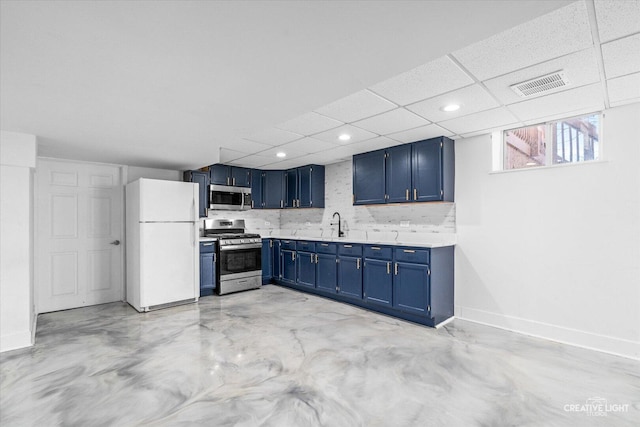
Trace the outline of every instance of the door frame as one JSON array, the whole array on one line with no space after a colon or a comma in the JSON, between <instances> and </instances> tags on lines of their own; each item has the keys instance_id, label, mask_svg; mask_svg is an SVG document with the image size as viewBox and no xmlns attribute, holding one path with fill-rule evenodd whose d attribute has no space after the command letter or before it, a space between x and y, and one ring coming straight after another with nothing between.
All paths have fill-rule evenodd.
<instances>
[{"instance_id":1,"label":"door frame","mask_svg":"<svg viewBox=\"0 0 640 427\"><path fill-rule=\"evenodd\" d=\"M34 199L33 203L34 231L34 242L33 259L34 265L38 265L39 261L38 256L38 251L34 249L42 243L41 238L42 234L38 228L37 212L42 207L38 206L40 192L38 175L40 169L38 163L42 161L50 162L71 163L85 165L96 165L117 167L120 173L121 185L121 208L120 217L121 223L119 239L122 247L121 254L121 270L120 274L121 278L120 301L126 301L126 244L125 240L126 232L125 209L125 188L128 177L128 167L124 165L96 162L82 161L38 156L36 159L36 166L33 178L34 182ZM40 279L39 275L38 268L33 268L34 279L32 283L32 292L34 304L34 317L40 313L38 294L40 288L39 283Z\"/></svg>"}]
</instances>

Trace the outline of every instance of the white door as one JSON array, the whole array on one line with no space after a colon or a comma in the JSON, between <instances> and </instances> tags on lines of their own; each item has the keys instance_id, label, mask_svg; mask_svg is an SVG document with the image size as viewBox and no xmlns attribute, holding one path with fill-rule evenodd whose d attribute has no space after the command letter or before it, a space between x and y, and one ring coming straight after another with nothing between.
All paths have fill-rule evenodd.
<instances>
[{"instance_id":1,"label":"white door","mask_svg":"<svg viewBox=\"0 0 640 427\"><path fill-rule=\"evenodd\" d=\"M36 265L36 310L41 313L123 300L123 247L122 243L123 189L120 166L81 163L39 159L37 164L36 245L35 259Z\"/></svg>"}]
</instances>

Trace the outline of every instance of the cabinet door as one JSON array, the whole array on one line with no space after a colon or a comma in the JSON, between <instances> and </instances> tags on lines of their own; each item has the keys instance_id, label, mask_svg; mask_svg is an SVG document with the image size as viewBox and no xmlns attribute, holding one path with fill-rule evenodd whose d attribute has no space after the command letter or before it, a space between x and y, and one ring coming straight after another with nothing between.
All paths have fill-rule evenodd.
<instances>
[{"instance_id":1,"label":"cabinet door","mask_svg":"<svg viewBox=\"0 0 640 427\"><path fill-rule=\"evenodd\" d=\"M296 251L285 249L281 249L281 257L282 261L281 268L281 280L289 283L294 284L296 280Z\"/></svg>"},{"instance_id":2,"label":"cabinet door","mask_svg":"<svg viewBox=\"0 0 640 427\"><path fill-rule=\"evenodd\" d=\"M283 186L284 172L276 170L265 170L263 178L263 208L279 208L283 207Z\"/></svg>"},{"instance_id":3,"label":"cabinet door","mask_svg":"<svg viewBox=\"0 0 640 427\"><path fill-rule=\"evenodd\" d=\"M428 315L430 308L429 304L430 288L429 265L401 262L396 262L395 266L393 291L393 306L398 309L420 315Z\"/></svg>"},{"instance_id":4,"label":"cabinet door","mask_svg":"<svg viewBox=\"0 0 640 427\"><path fill-rule=\"evenodd\" d=\"M405 202L410 201L412 197L411 172L411 145L407 144L389 148L386 151L386 185L387 203L392 202Z\"/></svg>"},{"instance_id":5,"label":"cabinet door","mask_svg":"<svg viewBox=\"0 0 640 427\"><path fill-rule=\"evenodd\" d=\"M229 166L221 164L216 164L211 166L210 167L210 180L211 184L222 185L230 185L230 175Z\"/></svg>"},{"instance_id":6,"label":"cabinet door","mask_svg":"<svg viewBox=\"0 0 640 427\"><path fill-rule=\"evenodd\" d=\"M436 138L414 143L412 149L412 175L413 189L412 200L417 201L439 201L443 199L442 160L442 142L440 138Z\"/></svg>"},{"instance_id":7,"label":"cabinet door","mask_svg":"<svg viewBox=\"0 0 640 427\"><path fill-rule=\"evenodd\" d=\"M337 265L336 261L337 257L333 254L317 253L316 276L316 288L332 293L336 293L337 279Z\"/></svg>"},{"instance_id":8,"label":"cabinet door","mask_svg":"<svg viewBox=\"0 0 640 427\"><path fill-rule=\"evenodd\" d=\"M338 269L338 294L361 299L362 297L362 279L361 258L342 256L339 258Z\"/></svg>"},{"instance_id":9,"label":"cabinet door","mask_svg":"<svg viewBox=\"0 0 640 427\"><path fill-rule=\"evenodd\" d=\"M207 217L207 213L209 205L209 177L207 172L193 171L191 174L191 182L197 183L199 186L199 217Z\"/></svg>"},{"instance_id":10,"label":"cabinet door","mask_svg":"<svg viewBox=\"0 0 640 427\"><path fill-rule=\"evenodd\" d=\"M247 168L235 167L230 167L231 174L230 172L231 185L242 187L251 187L251 170Z\"/></svg>"},{"instance_id":11,"label":"cabinet door","mask_svg":"<svg viewBox=\"0 0 640 427\"><path fill-rule=\"evenodd\" d=\"M265 284L270 283L273 277L273 241L270 239L263 239L262 242L261 265L262 273L262 283Z\"/></svg>"},{"instance_id":12,"label":"cabinet door","mask_svg":"<svg viewBox=\"0 0 640 427\"><path fill-rule=\"evenodd\" d=\"M262 184L263 186L263 172L259 170L251 170L251 191L252 205L252 209L260 209L263 207Z\"/></svg>"},{"instance_id":13,"label":"cabinet door","mask_svg":"<svg viewBox=\"0 0 640 427\"><path fill-rule=\"evenodd\" d=\"M311 287L316 287L316 275L315 254L308 252L298 252L296 258L297 272L296 283L300 285Z\"/></svg>"},{"instance_id":14,"label":"cabinet door","mask_svg":"<svg viewBox=\"0 0 640 427\"><path fill-rule=\"evenodd\" d=\"M371 152L353 156L353 185L354 197L353 201L355 205L364 204L385 203L385 150L378 150Z\"/></svg>"},{"instance_id":15,"label":"cabinet door","mask_svg":"<svg viewBox=\"0 0 640 427\"><path fill-rule=\"evenodd\" d=\"M215 278L216 280L215 264L214 260L215 254L213 253L204 253L200 255L200 296L211 295L216 286Z\"/></svg>"},{"instance_id":16,"label":"cabinet door","mask_svg":"<svg viewBox=\"0 0 640 427\"><path fill-rule=\"evenodd\" d=\"M272 251L273 251L272 266L272 276L275 278L281 278L281 242L277 239L272 239L273 244Z\"/></svg>"},{"instance_id":17,"label":"cabinet door","mask_svg":"<svg viewBox=\"0 0 640 427\"><path fill-rule=\"evenodd\" d=\"M292 169L285 172L285 189L286 189L284 201L284 208L292 208L297 207L298 191L298 176L297 169Z\"/></svg>"},{"instance_id":18,"label":"cabinet door","mask_svg":"<svg viewBox=\"0 0 640 427\"><path fill-rule=\"evenodd\" d=\"M392 260L382 260L366 258L364 261L363 280L364 299L368 302L388 306L392 306L392 293L393 289L392 284Z\"/></svg>"},{"instance_id":19,"label":"cabinet door","mask_svg":"<svg viewBox=\"0 0 640 427\"><path fill-rule=\"evenodd\" d=\"M312 166L305 166L298 168L298 195L299 207L311 207L312 195L311 180Z\"/></svg>"}]
</instances>

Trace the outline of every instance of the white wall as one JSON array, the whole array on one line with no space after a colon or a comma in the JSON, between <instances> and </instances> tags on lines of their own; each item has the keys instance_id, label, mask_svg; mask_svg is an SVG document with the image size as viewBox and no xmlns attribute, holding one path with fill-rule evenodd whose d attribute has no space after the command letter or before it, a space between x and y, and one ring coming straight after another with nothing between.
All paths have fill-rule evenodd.
<instances>
[{"instance_id":1,"label":"white wall","mask_svg":"<svg viewBox=\"0 0 640 427\"><path fill-rule=\"evenodd\" d=\"M640 146L637 126L640 121L640 103L605 111L604 127L605 162L600 163L501 173L490 173L492 163L490 135L456 141L456 194L458 243L456 249L456 316L541 337L640 359L640 169Z\"/></svg>"},{"instance_id":2,"label":"white wall","mask_svg":"<svg viewBox=\"0 0 640 427\"><path fill-rule=\"evenodd\" d=\"M163 180L180 181L182 180L182 171L151 168L129 166L125 169L127 169L127 175L126 182L128 183L136 180L140 178L157 179Z\"/></svg>"},{"instance_id":3,"label":"white wall","mask_svg":"<svg viewBox=\"0 0 640 427\"><path fill-rule=\"evenodd\" d=\"M33 175L36 159L36 136L2 131L0 135L0 352L31 346L34 320L33 291Z\"/></svg>"}]
</instances>

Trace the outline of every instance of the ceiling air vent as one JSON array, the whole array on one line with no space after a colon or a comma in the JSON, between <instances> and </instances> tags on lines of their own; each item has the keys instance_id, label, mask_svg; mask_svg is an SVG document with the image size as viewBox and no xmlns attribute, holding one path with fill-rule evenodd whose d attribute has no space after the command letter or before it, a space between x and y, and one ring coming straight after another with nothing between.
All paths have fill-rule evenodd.
<instances>
[{"instance_id":1,"label":"ceiling air vent","mask_svg":"<svg viewBox=\"0 0 640 427\"><path fill-rule=\"evenodd\" d=\"M537 95L553 91L557 89L570 85L564 71L558 71L553 73L549 74L533 79L510 86L513 91L521 97L526 98Z\"/></svg>"}]
</instances>

